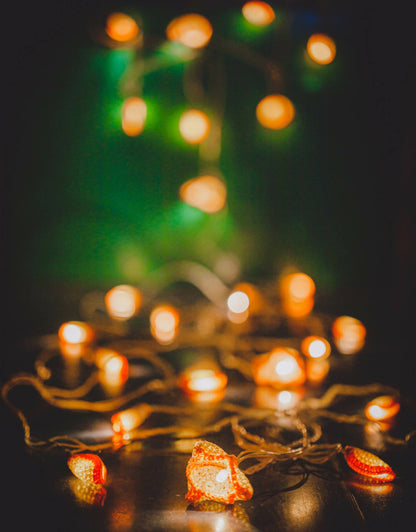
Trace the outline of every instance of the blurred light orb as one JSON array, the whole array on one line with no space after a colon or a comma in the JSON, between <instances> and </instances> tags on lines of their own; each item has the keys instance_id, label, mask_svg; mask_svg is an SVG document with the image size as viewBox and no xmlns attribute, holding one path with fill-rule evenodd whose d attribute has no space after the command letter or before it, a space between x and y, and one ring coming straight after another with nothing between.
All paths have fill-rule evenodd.
<instances>
[{"instance_id":1,"label":"blurred light orb","mask_svg":"<svg viewBox=\"0 0 416 532\"><path fill-rule=\"evenodd\" d=\"M324 338L317 336L308 336L302 341L301 346L301 350L305 356L314 359L326 358L330 355L331 349L329 342Z\"/></svg>"},{"instance_id":2,"label":"blurred light orb","mask_svg":"<svg viewBox=\"0 0 416 532\"><path fill-rule=\"evenodd\" d=\"M307 52L311 59L317 63L322 65L326 65L330 63L334 60L336 53L336 47L335 43L332 38L324 34L318 33L320 34L314 34L310 36L307 42Z\"/></svg>"},{"instance_id":3,"label":"blurred light orb","mask_svg":"<svg viewBox=\"0 0 416 532\"><path fill-rule=\"evenodd\" d=\"M287 275L282 279L281 291L283 298L288 298L294 301L299 302L306 300L314 296L315 290L316 289L315 284L311 277L304 273L299 272Z\"/></svg>"},{"instance_id":4,"label":"blurred light orb","mask_svg":"<svg viewBox=\"0 0 416 532\"><path fill-rule=\"evenodd\" d=\"M297 350L289 347L277 347L269 353L258 355L252 361L253 376L257 385L264 386L296 386L304 383L306 378L304 364Z\"/></svg>"},{"instance_id":5,"label":"blurred light orb","mask_svg":"<svg viewBox=\"0 0 416 532\"><path fill-rule=\"evenodd\" d=\"M104 372L105 376L111 383L120 382L124 382L127 380L129 372L129 364L127 358L116 351L112 349L101 347L96 350L95 357L95 365Z\"/></svg>"},{"instance_id":6,"label":"blurred light orb","mask_svg":"<svg viewBox=\"0 0 416 532\"><path fill-rule=\"evenodd\" d=\"M185 371L180 380L180 385L186 392L215 392L224 389L227 383L228 379L224 373L210 369L195 369L193 370Z\"/></svg>"},{"instance_id":7,"label":"blurred light orb","mask_svg":"<svg viewBox=\"0 0 416 532\"><path fill-rule=\"evenodd\" d=\"M393 417L399 412L400 408L400 403L392 396L384 395L386 396L380 396L375 398L368 403L365 408L365 414L368 419L372 421L384 421Z\"/></svg>"},{"instance_id":8,"label":"blurred light orb","mask_svg":"<svg viewBox=\"0 0 416 532\"><path fill-rule=\"evenodd\" d=\"M79 321L70 321L61 325L58 331L58 336L61 341L66 343L73 344L82 344L88 342L92 340L94 336L94 331L87 323Z\"/></svg>"},{"instance_id":9,"label":"blurred light orb","mask_svg":"<svg viewBox=\"0 0 416 532\"><path fill-rule=\"evenodd\" d=\"M136 315L140 307L142 299L140 291L132 285L119 285L114 287L105 294L105 302L108 314L113 318L121 320L126 320Z\"/></svg>"},{"instance_id":10,"label":"blurred light orb","mask_svg":"<svg viewBox=\"0 0 416 532\"><path fill-rule=\"evenodd\" d=\"M193 49L198 49L207 45L211 38L213 31L211 24L206 18L199 14L191 13L173 19L169 24L166 30L167 38L172 41L177 41L186 46Z\"/></svg>"},{"instance_id":11,"label":"blurred light orb","mask_svg":"<svg viewBox=\"0 0 416 532\"><path fill-rule=\"evenodd\" d=\"M177 330L179 323L179 313L172 305L159 305L153 309L150 315L150 327L151 333L156 340L162 344L169 344L174 340L177 334Z\"/></svg>"},{"instance_id":12,"label":"blurred light orb","mask_svg":"<svg viewBox=\"0 0 416 532\"><path fill-rule=\"evenodd\" d=\"M116 41L121 42L126 42L131 40L136 37L139 32L139 28L135 20L131 17L123 13L119 12L111 13L107 18L106 25L106 31L110 38Z\"/></svg>"},{"instance_id":13,"label":"blurred light orb","mask_svg":"<svg viewBox=\"0 0 416 532\"><path fill-rule=\"evenodd\" d=\"M242 291L235 291L228 297L227 304L229 310L234 313L243 313L248 310L250 302L248 295Z\"/></svg>"},{"instance_id":14,"label":"blurred light orb","mask_svg":"<svg viewBox=\"0 0 416 532\"><path fill-rule=\"evenodd\" d=\"M243 5L242 10L243 15L246 20L251 23L258 26L266 26L270 24L274 21L275 17L275 13L272 7L268 3L261 1L250 1Z\"/></svg>"},{"instance_id":15,"label":"blurred light orb","mask_svg":"<svg viewBox=\"0 0 416 532\"><path fill-rule=\"evenodd\" d=\"M332 331L335 345L339 351L344 354L353 354L360 350L364 346L366 334L366 329L360 320L357 319L350 316L340 316L333 322Z\"/></svg>"},{"instance_id":16,"label":"blurred light orb","mask_svg":"<svg viewBox=\"0 0 416 532\"><path fill-rule=\"evenodd\" d=\"M263 98L257 105L256 110L257 121L264 127L275 130L283 129L293 121L295 114L295 110L291 101L283 95L279 94L272 94Z\"/></svg>"},{"instance_id":17,"label":"blurred light orb","mask_svg":"<svg viewBox=\"0 0 416 532\"><path fill-rule=\"evenodd\" d=\"M137 136L143 131L147 114L147 108L143 99L139 97L130 97L124 101L122 108L122 128L125 134L129 136Z\"/></svg>"},{"instance_id":18,"label":"blurred light orb","mask_svg":"<svg viewBox=\"0 0 416 532\"><path fill-rule=\"evenodd\" d=\"M224 207L226 200L226 189L225 185L218 177L210 175L204 175L189 180L180 187L179 194L182 200L189 205L197 208L204 212L211 214L218 212Z\"/></svg>"},{"instance_id":19,"label":"blurred light orb","mask_svg":"<svg viewBox=\"0 0 416 532\"><path fill-rule=\"evenodd\" d=\"M210 121L208 117L204 112L197 109L191 109L184 112L181 117L179 123L179 130L182 137L186 142L193 145L203 142L208 136L210 129Z\"/></svg>"}]
</instances>

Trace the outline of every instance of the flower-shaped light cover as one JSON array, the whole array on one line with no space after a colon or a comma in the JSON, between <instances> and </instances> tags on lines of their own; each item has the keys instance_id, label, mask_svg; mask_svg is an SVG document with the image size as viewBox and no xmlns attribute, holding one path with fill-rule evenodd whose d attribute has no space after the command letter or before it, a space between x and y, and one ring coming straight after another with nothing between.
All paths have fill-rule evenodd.
<instances>
[{"instance_id":1,"label":"flower-shaped light cover","mask_svg":"<svg viewBox=\"0 0 416 532\"><path fill-rule=\"evenodd\" d=\"M369 478L374 482L391 482L396 476L390 466L374 454L356 447L346 446L344 450L344 454L347 464L356 472Z\"/></svg>"},{"instance_id":2,"label":"flower-shaped light cover","mask_svg":"<svg viewBox=\"0 0 416 532\"><path fill-rule=\"evenodd\" d=\"M186 474L188 482L188 493L185 495L187 500L194 503L206 500L210 500L232 505L236 500L246 500L251 498L253 494L253 489L249 481L243 472L238 468L236 456L227 454L219 446L207 441L197 441L194 446L191 458L188 462L186 470Z\"/></svg>"},{"instance_id":3,"label":"flower-shaped light cover","mask_svg":"<svg viewBox=\"0 0 416 532\"><path fill-rule=\"evenodd\" d=\"M69 468L76 477L85 482L100 485L105 483L107 475L107 469L100 457L94 454L90 454L75 454L70 456L67 463Z\"/></svg>"}]
</instances>

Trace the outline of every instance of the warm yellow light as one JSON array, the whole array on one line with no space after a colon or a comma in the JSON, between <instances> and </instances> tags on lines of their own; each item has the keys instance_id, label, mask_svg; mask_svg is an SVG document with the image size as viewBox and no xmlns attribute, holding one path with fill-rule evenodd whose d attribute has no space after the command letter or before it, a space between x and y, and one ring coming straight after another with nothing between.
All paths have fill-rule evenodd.
<instances>
[{"instance_id":1,"label":"warm yellow light","mask_svg":"<svg viewBox=\"0 0 416 532\"><path fill-rule=\"evenodd\" d=\"M315 285L312 279L307 274L303 273L294 273L287 276L283 279L282 293L286 296L296 301L302 301L313 296L315 292Z\"/></svg>"},{"instance_id":2,"label":"warm yellow light","mask_svg":"<svg viewBox=\"0 0 416 532\"><path fill-rule=\"evenodd\" d=\"M387 396L380 396L375 398L367 404L365 410L365 414L368 419L372 421L384 421L392 418L399 412L400 408L400 404L394 397L386 395Z\"/></svg>"},{"instance_id":3,"label":"warm yellow light","mask_svg":"<svg viewBox=\"0 0 416 532\"><path fill-rule=\"evenodd\" d=\"M308 39L307 46L307 51L312 60L320 64L325 65L330 63L334 60L336 53L336 47L335 43L332 38L324 34L314 34Z\"/></svg>"},{"instance_id":4,"label":"warm yellow light","mask_svg":"<svg viewBox=\"0 0 416 532\"><path fill-rule=\"evenodd\" d=\"M179 123L179 131L184 140L190 144L199 144L207 138L210 130L210 121L207 115L202 111L195 109L191 109L184 112L181 117Z\"/></svg>"},{"instance_id":5,"label":"warm yellow light","mask_svg":"<svg viewBox=\"0 0 416 532\"><path fill-rule=\"evenodd\" d=\"M143 403L138 405L117 413L111 417L111 422L115 433L123 433L128 432L141 425L147 418L151 413L151 408L147 403Z\"/></svg>"},{"instance_id":6,"label":"warm yellow light","mask_svg":"<svg viewBox=\"0 0 416 532\"><path fill-rule=\"evenodd\" d=\"M274 388L269 386L256 386L254 393L254 401L255 405L261 408L268 408L283 411L291 409L297 406L301 399L303 394L299 389L293 390L286 390L278 391Z\"/></svg>"},{"instance_id":7,"label":"warm yellow light","mask_svg":"<svg viewBox=\"0 0 416 532\"><path fill-rule=\"evenodd\" d=\"M121 320L126 320L136 315L140 307L142 299L140 291L132 285L119 285L114 287L106 293L105 302L108 314L113 318Z\"/></svg>"},{"instance_id":8,"label":"warm yellow light","mask_svg":"<svg viewBox=\"0 0 416 532\"><path fill-rule=\"evenodd\" d=\"M242 7L242 11L243 15L247 21L255 25L262 26L268 25L273 22L275 18L275 14L273 9L270 5L265 2L261 1L249 1Z\"/></svg>"},{"instance_id":9,"label":"warm yellow light","mask_svg":"<svg viewBox=\"0 0 416 532\"><path fill-rule=\"evenodd\" d=\"M227 301L227 305L229 310L234 313L243 313L247 311L249 307L250 301L248 296L245 292L241 291L235 291L230 294Z\"/></svg>"},{"instance_id":10,"label":"warm yellow light","mask_svg":"<svg viewBox=\"0 0 416 532\"><path fill-rule=\"evenodd\" d=\"M188 491L185 498L192 503L197 503L204 500L208 500L220 502L226 504L232 504L237 500L246 500L251 498L253 494L253 489L249 481L242 471L238 467L237 458L233 455L228 455L219 446L207 441L197 441L194 446L191 457L188 462L186 469L186 475L188 483Z\"/></svg>"},{"instance_id":11,"label":"warm yellow light","mask_svg":"<svg viewBox=\"0 0 416 532\"><path fill-rule=\"evenodd\" d=\"M216 213L224 207L226 200L226 188L224 183L217 177L209 175L204 175L189 180L180 187L179 194L181 198L184 202L209 214Z\"/></svg>"},{"instance_id":12,"label":"warm yellow light","mask_svg":"<svg viewBox=\"0 0 416 532\"><path fill-rule=\"evenodd\" d=\"M129 368L128 360L118 352L111 349L102 347L97 349L95 353L95 362L98 368L104 371L106 377L111 383L118 382L123 382L128 378Z\"/></svg>"},{"instance_id":13,"label":"warm yellow light","mask_svg":"<svg viewBox=\"0 0 416 532\"><path fill-rule=\"evenodd\" d=\"M70 456L67 462L70 469L75 476L84 482L101 485L105 483L107 475L107 469L99 456L94 454L75 454Z\"/></svg>"},{"instance_id":14,"label":"warm yellow light","mask_svg":"<svg viewBox=\"0 0 416 532\"><path fill-rule=\"evenodd\" d=\"M143 131L147 113L147 108L143 99L138 97L130 97L123 102L122 113L122 128L125 134L129 136L137 136Z\"/></svg>"},{"instance_id":15,"label":"warm yellow light","mask_svg":"<svg viewBox=\"0 0 416 532\"><path fill-rule=\"evenodd\" d=\"M81 344L89 342L94 338L94 331L87 323L79 321L72 321L64 323L60 327L58 333L59 339L63 342L71 344Z\"/></svg>"},{"instance_id":16,"label":"warm yellow light","mask_svg":"<svg viewBox=\"0 0 416 532\"><path fill-rule=\"evenodd\" d=\"M121 42L126 42L131 40L136 37L139 31L139 27L133 18L123 13L118 12L110 14L107 18L106 27L106 31L109 36L114 40Z\"/></svg>"},{"instance_id":17,"label":"warm yellow light","mask_svg":"<svg viewBox=\"0 0 416 532\"><path fill-rule=\"evenodd\" d=\"M240 282L235 285L232 292L242 292L247 295L249 302L249 309L250 315L260 313L264 309L265 305L265 301L260 291L253 284L246 282Z\"/></svg>"},{"instance_id":18,"label":"warm yellow light","mask_svg":"<svg viewBox=\"0 0 416 532\"><path fill-rule=\"evenodd\" d=\"M179 383L182 389L187 392L215 392L224 389L228 381L227 377L224 373L210 369L193 369L184 371L179 380Z\"/></svg>"},{"instance_id":19,"label":"warm yellow light","mask_svg":"<svg viewBox=\"0 0 416 532\"><path fill-rule=\"evenodd\" d=\"M306 373L308 381L314 383L318 383L322 381L329 373L330 367L329 361L325 358L321 358L313 359L312 358L306 361Z\"/></svg>"},{"instance_id":20,"label":"warm yellow light","mask_svg":"<svg viewBox=\"0 0 416 532\"><path fill-rule=\"evenodd\" d=\"M302 341L301 346L301 350L304 355L310 358L314 359L325 358L330 355L331 349L329 342L325 338L317 336L308 336Z\"/></svg>"},{"instance_id":21,"label":"warm yellow light","mask_svg":"<svg viewBox=\"0 0 416 532\"><path fill-rule=\"evenodd\" d=\"M332 328L334 343L339 351L344 354L352 354L357 352L364 346L366 333L366 328L358 319L348 316L339 316L334 322Z\"/></svg>"},{"instance_id":22,"label":"warm yellow light","mask_svg":"<svg viewBox=\"0 0 416 532\"><path fill-rule=\"evenodd\" d=\"M153 309L150 315L150 325L151 333L158 342L162 344L169 344L176 338L179 321L179 313L173 306L167 305L159 305Z\"/></svg>"},{"instance_id":23,"label":"warm yellow light","mask_svg":"<svg viewBox=\"0 0 416 532\"><path fill-rule=\"evenodd\" d=\"M287 385L291 386L303 384L306 378L305 373L304 364L299 355L298 351L292 348L284 347L277 347L270 352L265 354L256 356L252 362L253 376L257 385L264 386L275 386L279 387L283 385Z\"/></svg>"},{"instance_id":24,"label":"warm yellow light","mask_svg":"<svg viewBox=\"0 0 416 532\"><path fill-rule=\"evenodd\" d=\"M256 108L256 113L257 119L261 125L267 128L275 130L281 129L289 125L293 121L295 114L295 110L291 101L286 97L280 94L273 94L265 97L259 102Z\"/></svg>"},{"instance_id":25,"label":"warm yellow light","mask_svg":"<svg viewBox=\"0 0 416 532\"><path fill-rule=\"evenodd\" d=\"M167 28L166 33L168 40L177 41L186 46L195 49L201 48L207 45L211 38L213 31L210 23L204 16L197 14L186 14L171 21Z\"/></svg>"}]
</instances>

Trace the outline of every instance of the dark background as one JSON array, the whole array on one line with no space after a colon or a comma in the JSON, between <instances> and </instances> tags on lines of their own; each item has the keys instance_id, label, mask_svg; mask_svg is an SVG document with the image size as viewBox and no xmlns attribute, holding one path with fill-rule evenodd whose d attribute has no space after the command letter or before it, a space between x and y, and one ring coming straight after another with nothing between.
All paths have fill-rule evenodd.
<instances>
[{"instance_id":1,"label":"dark background","mask_svg":"<svg viewBox=\"0 0 416 532\"><path fill-rule=\"evenodd\" d=\"M4 19L6 42L3 70L6 167L3 180L4 244L3 261L7 319L5 330L12 342L30 333L54 332L62 319L75 317L79 297L87 290L123 282L145 283L147 273L171 260L186 258L212 266L212 257L198 241L216 242L222 250L239 254L242 260L242 278L257 279L271 278L290 265L311 274L317 285L317 301L325 311L354 315L365 322L378 357L380 374L412 390L411 378L399 363L392 367L392 354L403 364L410 364L415 290L415 222L412 183L415 174L414 67L410 15L401 4L325 2L273 2L280 23L278 37L245 42L263 54L271 54L282 67L285 93L294 101L298 116L287 132L263 133L252 119L252 106L265 92L265 78L259 74L249 76L243 63L225 58L228 75L224 141L220 165L227 182L229 207L225 215L199 216L183 210L176 197L179 184L196 173L196 153L175 140L161 118L162 109L172 109L172 116L184 103L180 68L158 74L145 81L144 93L155 98L157 110L147 132L132 140L119 133L109 118L121 101L116 87L124 61L111 63L109 50L92 39L91 28L103 22L108 11L133 6L141 14L150 32L160 37L171 17L181 12L194 11L209 15L219 32L237 40L240 36L232 24L233 14L244 2L210 2L104 3L89 1L8 5ZM302 51L308 35L316 31L328 32L339 45L335 63L316 71L304 65ZM130 260L139 267L126 271L122 265Z\"/></svg>"}]
</instances>

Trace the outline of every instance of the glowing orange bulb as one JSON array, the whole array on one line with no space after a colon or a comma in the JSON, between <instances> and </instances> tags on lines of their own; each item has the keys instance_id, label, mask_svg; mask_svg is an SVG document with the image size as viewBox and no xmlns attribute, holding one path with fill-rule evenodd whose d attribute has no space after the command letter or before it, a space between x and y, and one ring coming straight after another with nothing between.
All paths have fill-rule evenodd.
<instances>
[{"instance_id":1,"label":"glowing orange bulb","mask_svg":"<svg viewBox=\"0 0 416 532\"><path fill-rule=\"evenodd\" d=\"M121 354L111 349L105 348L97 348L95 355L95 362L98 368L104 371L106 378L112 382L117 381L121 381L123 382L128 378L129 368L128 360Z\"/></svg>"},{"instance_id":2,"label":"glowing orange bulb","mask_svg":"<svg viewBox=\"0 0 416 532\"><path fill-rule=\"evenodd\" d=\"M384 396L380 396L375 398L366 405L365 412L366 417L370 420L375 421L384 421L393 417L399 412L400 408L400 404L395 398L391 396L386 395Z\"/></svg>"},{"instance_id":3,"label":"glowing orange bulb","mask_svg":"<svg viewBox=\"0 0 416 532\"><path fill-rule=\"evenodd\" d=\"M213 31L210 23L204 16L197 14L186 14L171 21L166 30L167 38L173 41L177 41L186 46L193 49L198 49L207 45L211 38Z\"/></svg>"},{"instance_id":4,"label":"glowing orange bulb","mask_svg":"<svg viewBox=\"0 0 416 532\"><path fill-rule=\"evenodd\" d=\"M334 41L328 36L324 34L314 34L308 39L307 46L307 51L312 60L320 64L325 65L330 63L334 60L336 53L336 46Z\"/></svg>"},{"instance_id":5,"label":"glowing orange bulb","mask_svg":"<svg viewBox=\"0 0 416 532\"><path fill-rule=\"evenodd\" d=\"M256 386L254 393L254 401L255 405L261 408L268 408L283 411L296 407L303 395L299 390L284 390L278 391L274 388L267 386Z\"/></svg>"},{"instance_id":6,"label":"glowing orange bulb","mask_svg":"<svg viewBox=\"0 0 416 532\"><path fill-rule=\"evenodd\" d=\"M237 458L233 455L228 455L219 446L207 441L197 441L194 446L191 457L188 462L186 470L186 474L188 485L188 491L186 495L187 500L194 503L205 500L217 501L226 504L232 504L237 500L246 500L251 498L253 494L253 489L249 481L245 475L238 467Z\"/></svg>"},{"instance_id":7,"label":"glowing orange bulb","mask_svg":"<svg viewBox=\"0 0 416 532\"><path fill-rule=\"evenodd\" d=\"M324 358L320 358L316 359L311 359L307 360L306 365L306 372L308 382L318 383L322 381L328 374L330 369L330 365L328 360Z\"/></svg>"},{"instance_id":8,"label":"glowing orange bulb","mask_svg":"<svg viewBox=\"0 0 416 532\"><path fill-rule=\"evenodd\" d=\"M99 484L101 485L105 483L107 475L107 470L100 457L94 454L75 454L70 456L67 463L69 468L76 477L85 482L95 484Z\"/></svg>"},{"instance_id":9,"label":"glowing orange bulb","mask_svg":"<svg viewBox=\"0 0 416 532\"><path fill-rule=\"evenodd\" d=\"M282 281L282 297L288 297L295 301L302 301L313 296L315 292L315 284L313 280L307 274L303 273L294 273L284 277Z\"/></svg>"},{"instance_id":10,"label":"glowing orange bulb","mask_svg":"<svg viewBox=\"0 0 416 532\"><path fill-rule=\"evenodd\" d=\"M135 287L128 285L118 285L108 291L105 297L105 302L108 314L115 319L126 320L136 315L140 307L142 299L140 291Z\"/></svg>"},{"instance_id":11,"label":"glowing orange bulb","mask_svg":"<svg viewBox=\"0 0 416 532\"><path fill-rule=\"evenodd\" d=\"M389 482L395 479L395 474L389 465L373 454L356 447L346 446L344 450L344 455L347 463L354 471L371 479L376 482Z\"/></svg>"},{"instance_id":12,"label":"glowing orange bulb","mask_svg":"<svg viewBox=\"0 0 416 532\"><path fill-rule=\"evenodd\" d=\"M226 188L223 182L217 177L209 175L204 175L187 181L180 187L179 194L181 198L184 202L205 212L210 214L218 212L224 207L226 200Z\"/></svg>"},{"instance_id":13,"label":"glowing orange bulb","mask_svg":"<svg viewBox=\"0 0 416 532\"><path fill-rule=\"evenodd\" d=\"M256 113L257 119L261 125L269 129L278 130L286 127L293 121L295 114L295 110L291 101L286 97L280 94L273 94L265 97L259 102L256 108Z\"/></svg>"},{"instance_id":14,"label":"glowing orange bulb","mask_svg":"<svg viewBox=\"0 0 416 532\"><path fill-rule=\"evenodd\" d=\"M242 292L247 295L249 303L249 307L246 309L252 314L258 314L264 308L265 304L264 298L258 289L253 284L246 282L242 282L235 285L232 292Z\"/></svg>"},{"instance_id":15,"label":"glowing orange bulb","mask_svg":"<svg viewBox=\"0 0 416 532\"><path fill-rule=\"evenodd\" d=\"M243 15L247 21L255 25L261 26L265 26L271 24L275 18L275 14L273 9L270 5L265 2L261 1L249 1L242 7L242 11Z\"/></svg>"},{"instance_id":16,"label":"glowing orange bulb","mask_svg":"<svg viewBox=\"0 0 416 532\"><path fill-rule=\"evenodd\" d=\"M210 122L208 116L202 111L195 109L191 109L184 112L181 117L179 123L179 131L184 140L190 144L198 144L207 138L210 130Z\"/></svg>"},{"instance_id":17,"label":"glowing orange bulb","mask_svg":"<svg viewBox=\"0 0 416 532\"><path fill-rule=\"evenodd\" d=\"M150 323L151 333L158 342L162 344L169 344L176 338L179 321L179 313L173 306L167 305L159 305L153 309L150 315Z\"/></svg>"},{"instance_id":18,"label":"glowing orange bulb","mask_svg":"<svg viewBox=\"0 0 416 532\"><path fill-rule=\"evenodd\" d=\"M79 321L71 321L65 323L60 326L58 333L59 338L61 342L65 342L71 344L83 344L91 341L94 337L94 331L87 323Z\"/></svg>"},{"instance_id":19,"label":"glowing orange bulb","mask_svg":"<svg viewBox=\"0 0 416 532\"><path fill-rule=\"evenodd\" d=\"M304 355L310 358L314 359L318 359L327 358L331 352L331 348L329 342L324 338L317 336L308 336L302 341L301 346L301 350Z\"/></svg>"},{"instance_id":20,"label":"glowing orange bulb","mask_svg":"<svg viewBox=\"0 0 416 532\"><path fill-rule=\"evenodd\" d=\"M106 22L106 31L109 36L114 40L121 42L126 42L131 40L138 35L139 29L137 24L134 19L123 13L117 12L109 15Z\"/></svg>"},{"instance_id":21,"label":"glowing orange bulb","mask_svg":"<svg viewBox=\"0 0 416 532\"><path fill-rule=\"evenodd\" d=\"M306 380L304 365L297 350L286 347L277 347L270 352L265 354L256 356L252 362L253 376L257 385L266 386L293 386L303 384Z\"/></svg>"},{"instance_id":22,"label":"glowing orange bulb","mask_svg":"<svg viewBox=\"0 0 416 532\"><path fill-rule=\"evenodd\" d=\"M143 403L128 409L124 410L115 414L111 417L111 422L115 433L123 433L128 432L141 425L147 418L152 412L151 407L147 404Z\"/></svg>"},{"instance_id":23,"label":"glowing orange bulb","mask_svg":"<svg viewBox=\"0 0 416 532\"><path fill-rule=\"evenodd\" d=\"M138 97L130 97L123 103L122 112L122 128L125 134L129 136L137 136L143 131L147 114L147 108L143 99Z\"/></svg>"},{"instance_id":24,"label":"glowing orange bulb","mask_svg":"<svg viewBox=\"0 0 416 532\"><path fill-rule=\"evenodd\" d=\"M357 319L349 316L340 316L333 323L332 328L334 343L339 351L344 354L351 354L355 353L361 349L365 343L366 329L364 325Z\"/></svg>"},{"instance_id":25,"label":"glowing orange bulb","mask_svg":"<svg viewBox=\"0 0 416 532\"><path fill-rule=\"evenodd\" d=\"M196 369L184 371L179 380L179 384L184 391L189 392L216 392L224 389L228 381L227 377L224 373L210 369Z\"/></svg>"}]
</instances>

